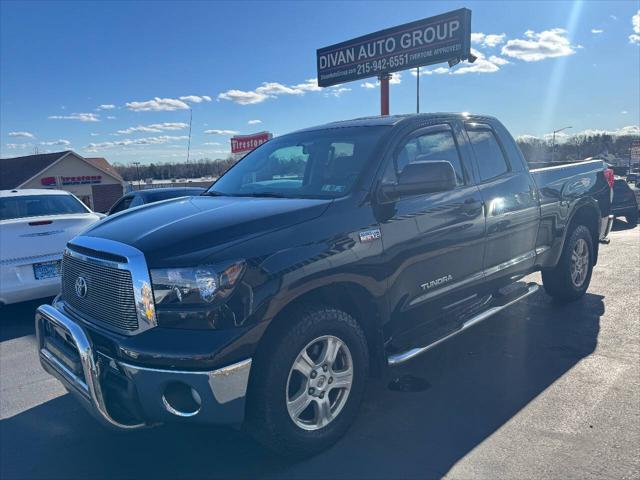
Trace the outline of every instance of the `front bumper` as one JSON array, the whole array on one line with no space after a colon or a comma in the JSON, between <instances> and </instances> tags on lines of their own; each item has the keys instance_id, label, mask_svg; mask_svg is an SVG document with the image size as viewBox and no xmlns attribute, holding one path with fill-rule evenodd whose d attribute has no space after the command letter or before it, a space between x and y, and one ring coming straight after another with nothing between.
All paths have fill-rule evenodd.
<instances>
[{"instance_id":1,"label":"front bumper","mask_svg":"<svg viewBox=\"0 0 640 480\"><path fill-rule=\"evenodd\" d=\"M46 371L58 379L102 424L119 429L134 429L178 419L205 423L226 424L239 424L244 420L245 398L251 365L251 358L211 371L183 371L136 366L108 356L96 350L86 329L63 312L50 305L42 305L37 309L35 318L37 342L41 364ZM186 392L190 399L180 398L181 392Z\"/></svg>"}]
</instances>

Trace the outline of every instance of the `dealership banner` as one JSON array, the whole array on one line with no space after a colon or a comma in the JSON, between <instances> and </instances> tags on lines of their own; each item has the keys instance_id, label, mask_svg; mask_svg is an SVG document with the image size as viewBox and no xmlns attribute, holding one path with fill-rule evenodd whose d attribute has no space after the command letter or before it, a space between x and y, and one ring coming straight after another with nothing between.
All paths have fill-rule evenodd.
<instances>
[{"instance_id":1,"label":"dealership banner","mask_svg":"<svg viewBox=\"0 0 640 480\"><path fill-rule=\"evenodd\" d=\"M466 60L470 54L471 14L469 9L464 8L383 30L317 50L317 71L318 85L324 87L412 68L455 60Z\"/></svg>"},{"instance_id":2,"label":"dealership banner","mask_svg":"<svg viewBox=\"0 0 640 480\"><path fill-rule=\"evenodd\" d=\"M238 135L231 138L231 152L235 154L238 153L245 153L251 151L272 138L272 134L267 131L249 135Z\"/></svg>"}]
</instances>

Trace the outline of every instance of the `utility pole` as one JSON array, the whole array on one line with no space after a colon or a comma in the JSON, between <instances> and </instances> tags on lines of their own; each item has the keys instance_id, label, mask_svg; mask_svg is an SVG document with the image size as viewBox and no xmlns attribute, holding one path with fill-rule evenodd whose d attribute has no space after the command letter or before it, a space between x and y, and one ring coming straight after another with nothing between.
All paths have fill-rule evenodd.
<instances>
[{"instance_id":1,"label":"utility pole","mask_svg":"<svg viewBox=\"0 0 640 480\"><path fill-rule=\"evenodd\" d=\"M416 85L416 113L420 114L420 92L419 88L420 82L420 67L416 67L416 80L417 78Z\"/></svg>"},{"instance_id":2,"label":"utility pole","mask_svg":"<svg viewBox=\"0 0 640 480\"><path fill-rule=\"evenodd\" d=\"M564 130L572 128L572 126L567 126L553 131L552 144L552 162L555 162L555 139L556 133L558 133Z\"/></svg>"},{"instance_id":3,"label":"utility pole","mask_svg":"<svg viewBox=\"0 0 640 480\"><path fill-rule=\"evenodd\" d=\"M190 113L189 132L188 144L187 157L186 164L187 162L187 173L189 173L189 167L190 147L191 140L192 122L192 110L191 108L189 109Z\"/></svg>"},{"instance_id":4,"label":"utility pole","mask_svg":"<svg viewBox=\"0 0 640 480\"><path fill-rule=\"evenodd\" d=\"M138 190L140 190L140 181L139 168L140 162L133 162L133 163L136 167L136 173L138 185Z\"/></svg>"}]
</instances>

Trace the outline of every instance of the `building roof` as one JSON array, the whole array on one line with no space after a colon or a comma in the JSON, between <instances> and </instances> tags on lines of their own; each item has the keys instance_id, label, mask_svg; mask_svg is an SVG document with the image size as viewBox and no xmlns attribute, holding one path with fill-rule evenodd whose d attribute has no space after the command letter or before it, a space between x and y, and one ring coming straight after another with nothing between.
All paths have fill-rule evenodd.
<instances>
[{"instance_id":1,"label":"building roof","mask_svg":"<svg viewBox=\"0 0 640 480\"><path fill-rule=\"evenodd\" d=\"M105 158L85 158L70 150L60 152L25 156L19 157L0 159L0 190L15 189L27 181L45 170L66 155L72 154L80 159L85 161L94 167L121 182L125 182L120 175L109 163Z\"/></svg>"},{"instance_id":2,"label":"building roof","mask_svg":"<svg viewBox=\"0 0 640 480\"><path fill-rule=\"evenodd\" d=\"M0 189L11 189L17 187L51 165L63 156L67 155L71 151L67 151L44 154L39 154L19 157L0 159Z\"/></svg>"},{"instance_id":3,"label":"building roof","mask_svg":"<svg viewBox=\"0 0 640 480\"><path fill-rule=\"evenodd\" d=\"M92 164L97 168L102 170L119 180L124 182L124 180L114 167L104 158L100 157L90 157L92 158L85 157L85 159Z\"/></svg>"}]
</instances>

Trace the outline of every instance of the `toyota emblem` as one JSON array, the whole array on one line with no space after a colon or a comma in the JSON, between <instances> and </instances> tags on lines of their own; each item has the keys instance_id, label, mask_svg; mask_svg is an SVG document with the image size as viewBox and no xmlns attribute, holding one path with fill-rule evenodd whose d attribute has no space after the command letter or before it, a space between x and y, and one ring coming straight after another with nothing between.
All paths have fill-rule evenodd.
<instances>
[{"instance_id":1,"label":"toyota emblem","mask_svg":"<svg viewBox=\"0 0 640 480\"><path fill-rule=\"evenodd\" d=\"M87 283L84 277L81 276L76 279L75 284L75 292L77 296L81 298L85 298L87 294Z\"/></svg>"}]
</instances>

